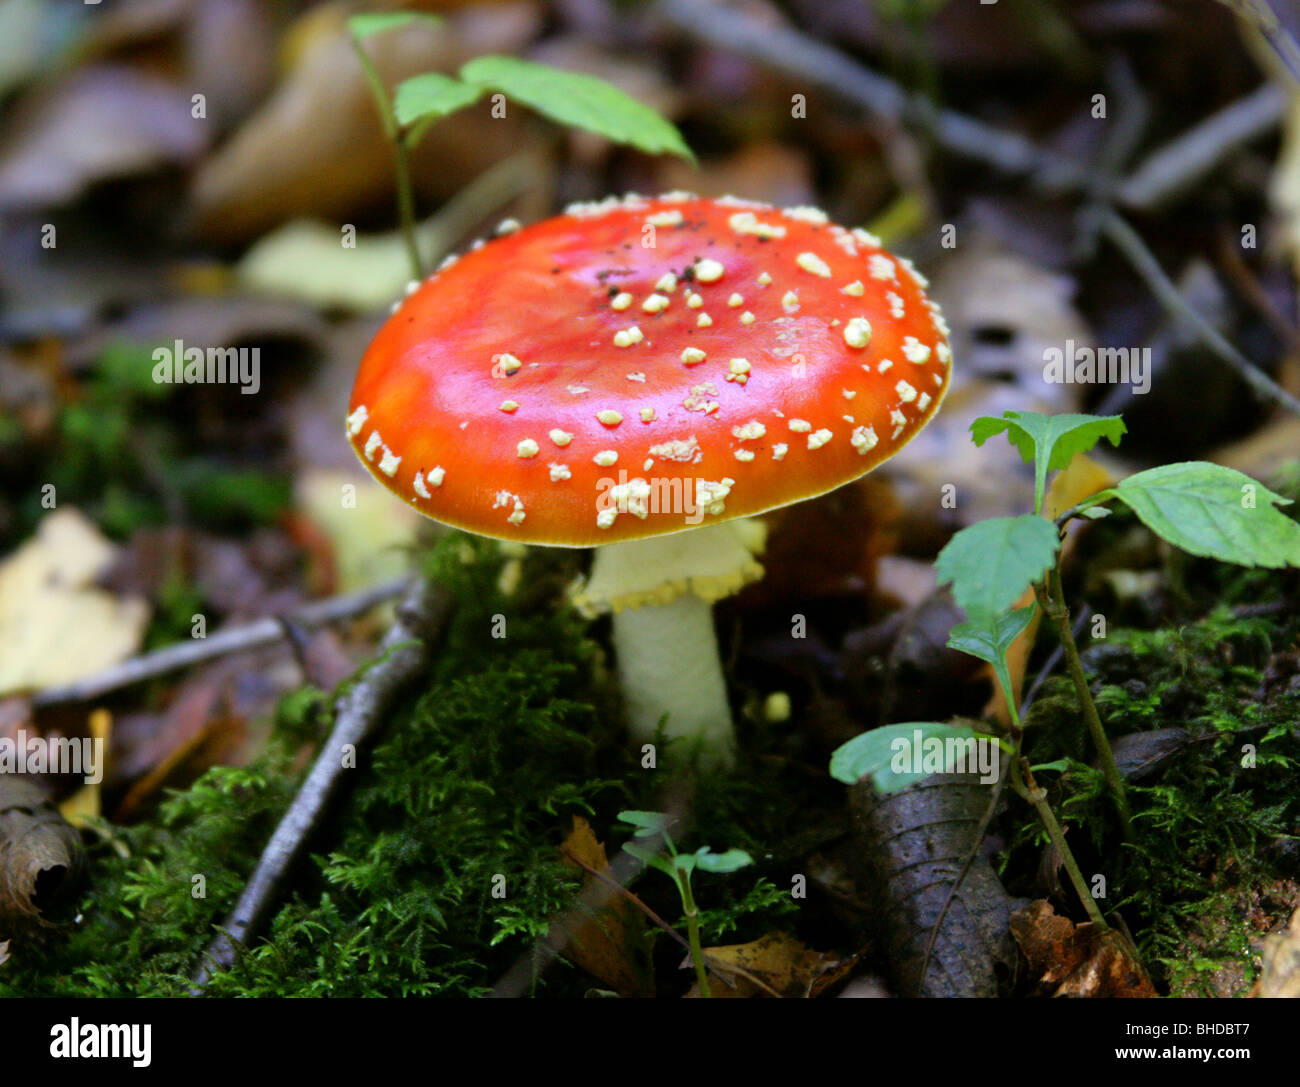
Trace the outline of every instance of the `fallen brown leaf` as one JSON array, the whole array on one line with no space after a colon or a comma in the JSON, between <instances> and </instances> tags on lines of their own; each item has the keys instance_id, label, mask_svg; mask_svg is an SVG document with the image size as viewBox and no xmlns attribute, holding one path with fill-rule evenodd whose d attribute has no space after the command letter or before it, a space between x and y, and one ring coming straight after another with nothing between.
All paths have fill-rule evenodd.
<instances>
[{"instance_id":1,"label":"fallen brown leaf","mask_svg":"<svg viewBox=\"0 0 1300 1087\"><path fill-rule=\"evenodd\" d=\"M564 955L603 984L626 997L655 995L643 917L626 898L617 896L595 911L580 907L555 923L554 928L563 934ZM575 867L587 866L599 873L609 868L604 847L596 838L588 822L580 816L573 816L573 827L563 846L566 862ZM584 885L584 893L599 885L599 881L588 873Z\"/></svg>"},{"instance_id":2,"label":"fallen brown leaf","mask_svg":"<svg viewBox=\"0 0 1300 1087\"><path fill-rule=\"evenodd\" d=\"M340 217L370 202L392 200L392 155L384 139L373 102L344 24L351 5L329 2L309 9L285 37L286 74L264 103L198 171L192 191L192 208L198 228L210 238L226 241L248 240L296 216ZM367 39L366 51L389 87L423 71L450 71L479 53L518 53L537 28L538 15L532 5L510 3L456 13L435 29L414 23ZM524 144L523 110L511 110L507 117L485 123L485 114L471 109L445 119L431 129L412 157L413 184L427 197L446 197Z\"/></svg>"},{"instance_id":3,"label":"fallen brown leaf","mask_svg":"<svg viewBox=\"0 0 1300 1087\"><path fill-rule=\"evenodd\" d=\"M1078 924L1057 915L1048 900L1039 899L1011 914L1011 932L1027 961L1031 975L1042 993L1056 996L1153 998L1158 995L1142 967L1131 955L1118 931L1107 934L1098 933L1091 923Z\"/></svg>"},{"instance_id":4,"label":"fallen brown leaf","mask_svg":"<svg viewBox=\"0 0 1300 1087\"><path fill-rule=\"evenodd\" d=\"M11 211L66 205L96 181L134 175L171 163L191 161L202 149L212 129L203 121L192 117L189 96L169 83L122 66L104 65L86 68L21 102L11 129L13 134L0 151L0 208Z\"/></svg>"}]
</instances>

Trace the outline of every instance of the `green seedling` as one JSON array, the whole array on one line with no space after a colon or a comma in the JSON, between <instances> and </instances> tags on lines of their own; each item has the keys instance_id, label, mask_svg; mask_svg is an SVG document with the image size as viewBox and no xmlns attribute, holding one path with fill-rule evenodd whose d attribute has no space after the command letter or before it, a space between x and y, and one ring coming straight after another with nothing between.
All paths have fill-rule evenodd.
<instances>
[{"instance_id":1,"label":"green seedling","mask_svg":"<svg viewBox=\"0 0 1300 1087\"><path fill-rule=\"evenodd\" d=\"M752 857L744 850L732 849L716 854L704 845L691 854L678 851L668 831L672 818L667 814L648 811L621 811L617 819L633 828L633 839L661 838L666 854L631 842L624 844L623 849L647 865L663 872L673 880L678 889L687 923L689 943L701 996L705 998L711 997L700 937L699 911L692 892L691 877L695 870L717 873L730 873L753 864Z\"/></svg>"},{"instance_id":2,"label":"green seedling","mask_svg":"<svg viewBox=\"0 0 1300 1087\"><path fill-rule=\"evenodd\" d=\"M561 125L584 129L651 154L672 153L694 163L695 158L674 124L605 80L507 56L482 56L463 64L455 78L439 72L423 73L401 82L391 94L362 45L367 38L416 21L435 26L442 20L427 14L394 12L353 16L348 23L352 43L375 101L386 137L393 150L397 175L399 216L414 280L423 280L426 271L416 243L414 202L410 173L410 154L433 123L490 95L494 97L494 109L508 102L524 105Z\"/></svg>"},{"instance_id":3,"label":"green seedling","mask_svg":"<svg viewBox=\"0 0 1300 1087\"><path fill-rule=\"evenodd\" d=\"M953 597L968 618L951 630L948 646L992 665L1012 723L1000 742L1009 753L1009 779L1014 791L1034 809L1061 856L1072 883L1091 920L1104 932L1107 928L1033 771L1057 770L1054 765L1030 766L1020 753L1023 734L1020 711L1013 698L1006 653L1040 607L1061 642L1068 671L1125 834L1131 837L1131 817L1123 782L1083 668L1064 597L1059 566L1061 535L1070 519L1095 519L1111 514L1110 503L1123 502L1153 533L1187 553L1248 567L1300 566L1300 526L1278 509L1290 502L1242 472L1207 462L1181 462L1139 472L1087 498L1051 521L1044 511L1048 473L1066 468L1076 455L1089 451L1104 438L1117 446L1126 429L1121 418L1006 411L1002 416L977 418L970 428L976 446L1003 432L1034 470L1034 512L982 521L957 533L935 560L940 584L951 584ZM928 737L976 738L974 730L924 721L873 730L854 738L833 753L830 771L836 779L852 785L869 775L878 790L891 793L933 772L897 773L887 757L896 730ZM1031 588L1037 604L1014 607Z\"/></svg>"}]
</instances>

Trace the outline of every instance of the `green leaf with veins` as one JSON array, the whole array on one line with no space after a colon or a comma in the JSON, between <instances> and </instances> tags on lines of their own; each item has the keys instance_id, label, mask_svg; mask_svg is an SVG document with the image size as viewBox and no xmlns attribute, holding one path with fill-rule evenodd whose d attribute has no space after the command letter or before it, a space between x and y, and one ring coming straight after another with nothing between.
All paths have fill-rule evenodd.
<instances>
[{"instance_id":1,"label":"green leaf with veins","mask_svg":"<svg viewBox=\"0 0 1300 1087\"><path fill-rule=\"evenodd\" d=\"M947 644L949 648L962 652L994 665L1005 656L1012 643L1029 626L1037 606L1032 605L995 617L987 617L982 621L969 621L958 624L952 628Z\"/></svg>"},{"instance_id":2,"label":"green leaf with veins","mask_svg":"<svg viewBox=\"0 0 1300 1087\"><path fill-rule=\"evenodd\" d=\"M1034 513L1015 517L994 518L971 525L957 533L941 551L935 563L939 584L951 582L954 600L972 619L988 615L999 615L1009 610L1032 583L1040 579L1054 563L1059 545L1058 531L1053 523Z\"/></svg>"},{"instance_id":3,"label":"green leaf with veins","mask_svg":"<svg viewBox=\"0 0 1300 1087\"><path fill-rule=\"evenodd\" d=\"M652 837L661 833L666 833L667 828L673 821L671 817L665 813L651 811L631 810L624 810L617 814L617 820L635 828L635 837L640 838Z\"/></svg>"},{"instance_id":4,"label":"green leaf with veins","mask_svg":"<svg viewBox=\"0 0 1300 1087\"><path fill-rule=\"evenodd\" d=\"M713 873L729 873L753 864L753 859L746 851L739 849L731 849L719 854L714 853L705 845L696 851L695 856L697 866L701 870Z\"/></svg>"},{"instance_id":5,"label":"green leaf with veins","mask_svg":"<svg viewBox=\"0 0 1300 1087\"><path fill-rule=\"evenodd\" d=\"M1105 494L1120 498L1154 533L1188 553L1244 566L1279 568L1289 565L1300 566L1300 526L1276 507L1292 503L1257 481L1236 470L1207 462L1192 461L1167 465L1131 475Z\"/></svg>"},{"instance_id":6,"label":"green leaf with veins","mask_svg":"<svg viewBox=\"0 0 1300 1087\"><path fill-rule=\"evenodd\" d=\"M674 125L659 114L608 82L586 74L565 71L542 64L505 56L483 56L470 61L459 70L460 79L477 87L497 91L561 124L586 129L618 143L630 145L651 154L669 152L695 163L695 157Z\"/></svg>"},{"instance_id":7,"label":"green leaf with veins","mask_svg":"<svg viewBox=\"0 0 1300 1087\"><path fill-rule=\"evenodd\" d=\"M472 86L437 72L428 72L405 80L397 87L394 100L394 113L399 123L405 127L423 120L437 120L476 101L483 94L483 88Z\"/></svg>"},{"instance_id":8,"label":"green leaf with veins","mask_svg":"<svg viewBox=\"0 0 1300 1087\"><path fill-rule=\"evenodd\" d=\"M1028 626L1036 610L1036 604L1001 615L984 615L954 626L949 634L948 647L975 657L992 665L999 680L1004 695L1015 719L1015 707L1010 704L1012 688L1005 657L1011 645Z\"/></svg>"},{"instance_id":9,"label":"green leaf with veins","mask_svg":"<svg viewBox=\"0 0 1300 1087\"><path fill-rule=\"evenodd\" d=\"M624 844L622 848L631 855L650 867L660 870L671 877L676 878L674 866L671 859L630 842Z\"/></svg>"},{"instance_id":10,"label":"green leaf with veins","mask_svg":"<svg viewBox=\"0 0 1300 1087\"><path fill-rule=\"evenodd\" d=\"M1117 446L1127 429L1120 416L1097 416L1082 414L1043 415L1039 413L1007 410L1001 417L981 416L971 424L972 440L981 447L988 438L1005 431L1009 440L1017 449L1026 463L1035 462L1035 512L1042 514L1047 472L1066 468L1075 455L1089 451L1104 437Z\"/></svg>"}]
</instances>

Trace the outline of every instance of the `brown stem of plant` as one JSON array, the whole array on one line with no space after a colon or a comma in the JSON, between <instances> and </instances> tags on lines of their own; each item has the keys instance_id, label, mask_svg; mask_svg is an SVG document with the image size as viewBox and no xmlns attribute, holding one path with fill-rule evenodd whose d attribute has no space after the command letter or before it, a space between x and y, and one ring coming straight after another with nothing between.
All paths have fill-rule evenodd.
<instances>
[{"instance_id":1,"label":"brown stem of plant","mask_svg":"<svg viewBox=\"0 0 1300 1087\"><path fill-rule=\"evenodd\" d=\"M1026 760L1020 759L1012 761L1012 785L1014 790L1034 808L1060 857L1072 884L1091 921L1101 933L1108 933L1109 927L1096 904L1068 845L1063 831L1046 799L1046 792L1035 785ZM1029 782L1025 781L1024 774L1029 774Z\"/></svg>"},{"instance_id":2,"label":"brown stem of plant","mask_svg":"<svg viewBox=\"0 0 1300 1087\"><path fill-rule=\"evenodd\" d=\"M1088 684L1071 626L1068 608L1065 602L1059 570L1053 569L1048 573L1044 586L1035 585L1035 591L1042 609L1054 626L1064 651L1066 664L1111 793L1118 809L1125 839L1132 839L1131 815L1122 779Z\"/></svg>"}]
</instances>

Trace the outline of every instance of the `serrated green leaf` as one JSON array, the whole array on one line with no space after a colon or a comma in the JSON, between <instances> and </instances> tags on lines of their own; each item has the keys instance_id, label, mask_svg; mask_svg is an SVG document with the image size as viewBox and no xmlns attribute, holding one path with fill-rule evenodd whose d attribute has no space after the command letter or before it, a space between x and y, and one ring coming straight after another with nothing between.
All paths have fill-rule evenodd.
<instances>
[{"instance_id":1,"label":"serrated green leaf","mask_svg":"<svg viewBox=\"0 0 1300 1087\"><path fill-rule=\"evenodd\" d=\"M720 854L712 853L706 845L695 852L698 869L713 873L729 873L753 864L753 859L746 851L738 849L732 849Z\"/></svg>"},{"instance_id":2,"label":"serrated green leaf","mask_svg":"<svg viewBox=\"0 0 1300 1087\"><path fill-rule=\"evenodd\" d=\"M1300 566L1300 527L1276 507L1292 503L1257 481L1236 470L1207 462L1192 461L1172 464L1140 472L1123 480L1113 491L1154 533L1188 553L1240 565L1277 568L1289 565Z\"/></svg>"},{"instance_id":3,"label":"serrated green leaf","mask_svg":"<svg viewBox=\"0 0 1300 1087\"><path fill-rule=\"evenodd\" d=\"M651 154L670 152L693 162L695 158L675 126L659 114L608 82L586 74L563 71L549 66L506 56L483 56L470 61L460 69L459 76L467 83L498 91L561 124L587 129L618 143L630 145Z\"/></svg>"},{"instance_id":4,"label":"serrated green leaf","mask_svg":"<svg viewBox=\"0 0 1300 1087\"><path fill-rule=\"evenodd\" d=\"M971 425L972 440L981 447L988 438L1005 431L1009 440L1017 449L1026 463L1035 462L1035 511L1041 513L1046 487L1046 476L1049 471L1064 469L1077 454L1090 451L1102 438L1108 438L1116 447L1127 429L1120 416L1097 416L1082 414L1043 415L1039 413L1007 410L1001 417L979 417Z\"/></svg>"},{"instance_id":5,"label":"serrated green leaf","mask_svg":"<svg viewBox=\"0 0 1300 1087\"><path fill-rule=\"evenodd\" d=\"M414 21L422 22L430 26L438 25L442 20L435 15L415 12L362 13L351 17L346 21L349 31L356 40L361 41L377 33L396 28Z\"/></svg>"},{"instance_id":6,"label":"serrated green leaf","mask_svg":"<svg viewBox=\"0 0 1300 1087\"><path fill-rule=\"evenodd\" d=\"M1001 614L1009 610L1024 591L1053 565L1059 544L1057 529L1052 522L1034 514L996 518L976 523L958 532L941 551L935 563L939 584L951 582L954 600L971 618Z\"/></svg>"},{"instance_id":7,"label":"serrated green leaf","mask_svg":"<svg viewBox=\"0 0 1300 1087\"><path fill-rule=\"evenodd\" d=\"M1006 657L1007 652L1013 642L1028 626L1036 610L1036 604L1001 615L983 615L952 627L947 646L992 664L1009 707L1012 688Z\"/></svg>"},{"instance_id":8,"label":"serrated green leaf","mask_svg":"<svg viewBox=\"0 0 1300 1087\"><path fill-rule=\"evenodd\" d=\"M985 616L980 620L973 620L958 624L951 629L947 645L951 648L995 665L1002 659L1013 642L1028 626L1037 607L1032 605L998 616Z\"/></svg>"},{"instance_id":9,"label":"serrated green leaf","mask_svg":"<svg viewBox=\"0 0 1300 1087\"><path fill-rule=\"evenodd\" d=\"M932 722L912 722L880 727L864 733L843 744L833 752L829 770L832 777L845 784L854 785L868 776L879 793L893 793L936 772L911 769L922 759L916 748L932 737L945 741L949 739L991 739L968 727Z\"/></svg>"},{"instance_id":10,"label":"serrated green leaf","mask_svg":"<svg viewBox=\"0 0 1300 1087\"><path fill-rule=\"evenodd\" d=\"M438 119L471 104L481 96L484 88L472 86L437 72L428 72L405 80L397 87L394 99L394 114L401 125L408 126L424 119Z\"/></svg>"}]
</instances>

